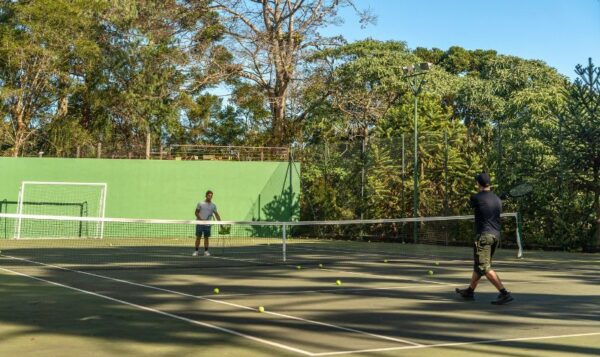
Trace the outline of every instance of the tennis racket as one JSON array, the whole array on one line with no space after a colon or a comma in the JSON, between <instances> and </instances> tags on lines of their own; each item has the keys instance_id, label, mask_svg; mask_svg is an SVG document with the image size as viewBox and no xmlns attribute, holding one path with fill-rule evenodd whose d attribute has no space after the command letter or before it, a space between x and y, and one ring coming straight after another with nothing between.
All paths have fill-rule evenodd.
<instances>
[{"instance_id":1,"label":"tennis racket","mask_svg":"<svg viewBox=\"0 0 600 357\"><path fill-rule=\"evenodd\" d=\"M533 189L532 185L528 183L523 183L512 188L506 193L504 193L499 197L503 199L512 198L517 198L525 196L531 193Z\"/></svg>"}]
</instances>

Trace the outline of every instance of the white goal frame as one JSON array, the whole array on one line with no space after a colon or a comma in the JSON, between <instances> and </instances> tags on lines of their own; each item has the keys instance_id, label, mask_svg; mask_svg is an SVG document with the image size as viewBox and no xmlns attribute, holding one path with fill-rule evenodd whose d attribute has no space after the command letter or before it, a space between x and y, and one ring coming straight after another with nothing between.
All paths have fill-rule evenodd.
<instances>
[{"instance_id":1,"label":"white goal frame","mask_svg":"<svg viewBox=\"0 0 600 357\"><path fill-rule=\"evenodd\" d=\"M23 208L26 186L31 185L74 186L92 186L101 188L99 200L99 215L100 223L99 227L97 228L99 231L98 238L103 238L104 228L104 223L106 202L107 184L105 183L72 182L62 182L40 181L22 181L18 196L17 211L18 217L17 224L15 228L15 238L19 239L21 235L21 231Z\"/></svg>"}]
</instances>

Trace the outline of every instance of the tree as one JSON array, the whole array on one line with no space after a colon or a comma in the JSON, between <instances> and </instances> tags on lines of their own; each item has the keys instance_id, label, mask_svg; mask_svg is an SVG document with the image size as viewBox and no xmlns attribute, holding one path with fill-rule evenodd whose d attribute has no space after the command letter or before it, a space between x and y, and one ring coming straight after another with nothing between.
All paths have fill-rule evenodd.
<instances>
[{"instance_id":1,"label":"tree","mask_svg":"<svg viewBox=\"0 0 600 357\"><path fill-rule=\"evenodd\" d=\"M81 81L80 72L99 56L98 46L90 35L94 22L94 14L106 8L108 2L98 1L90 4L86 1L43 0L39 1L13 1L0 3L0 80L2 84L0 113L4 123L9 123L10 129L5 137L12 149L13 156L18 156L26 145L45 123L58 118L63 118L67 113L70 95L74 87Z\"/></svg>"},{"instance_id":2,"label":"tree","mask_svg":"<svg viewBox=\"0 0 600 357\"><path fill-rule=\"evenodd\" d=\"M591 226L589 231L593 234L595 246L600 246L600 67L595 67L590 58L587 66L577 65L575 71L579 77L568 87L567 96L568 100L562 123L564 149L562 151L566 168L570 171L575 189L581 192L583 199L589 203L584 206L582 221L594 222L595 228Z\"/></svg>"},{"instance_id":3,"label":"tree","mask_svg":"<svg viewBox=\"0 0 600 357\"><path fill-rule=\"evenodd\" d=\"M301 141L317 147L315 155L305 162L306 178L322 189L308 194L313 202L329 202L338 208L335 213L356 216L363 212L370 217L407 216L411 211L412 183L402 172L412 172L411 160L402 160L413 156L412 135L414 106L413 94L402 74L401 67L422 61L401 42L365 40L337 48L323 50L313 56L318 69L308 81L309 85L303 98L307 107L311 107L303 130L306 134ZM419 210L421 214L428 215L450 212L460 213L465 207L464 193L481 164L481 158L473 154L473 146L466 135L466 128L462 121L454 120L452 102L458 87L456 78L439 67L429 72L427 86L419 107L419 148L422 201ZM345 192L329 192L323 188L329 186L332 190ZM449 143L448 148L444 145L446 137Z\"/></svg>"},{"instance_id":4,"label":"tree","mask_svg":"<svg viewBox=\"0 0 600 357\"><path fill-rule=\"evenodd\" d=\"M289 139L287 132L287 111L290 104L289 95L291 88L300 76L298 69L305 61L310 51L324 46L340 44L341 38L325 38L320 35L319 28L335 23L340 20L336 15L338 10L343 7L355 7L353 0L214 0L216 7L222 17L229 48L234 52L239 64L241 78L254 84L263 93L271 114L272 144L285 144ZM361 12L361 22L365 24L374 18L367 12Z\"/></svg>"},{"instance_id":5,"label":"tree","mask_svg":"<svg viewBox=\"0 0 600 357\"><path fill-rule=\"evenodd\" d=\"M228 104L224 109L220 110L214 117L208 125L204 134L205 140L209 144L225 146L228 145L239 145L243 143L247 132L247 126L239 112L236 108Z\"/></svg>"}]
</instances>

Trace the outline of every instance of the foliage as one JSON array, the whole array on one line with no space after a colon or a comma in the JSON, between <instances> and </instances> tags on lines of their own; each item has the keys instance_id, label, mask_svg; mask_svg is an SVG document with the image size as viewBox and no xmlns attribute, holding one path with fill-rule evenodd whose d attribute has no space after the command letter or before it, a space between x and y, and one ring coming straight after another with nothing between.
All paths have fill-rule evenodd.
<instances>
[{"instance_id":1,"label":"foliage","mask_svg":"<svg viewBox=\"0 0 600 357\"><path fill-rule=\"evenodd\" d=\"M39 0L35 1L0 1L0 154L17 156L46 155L65 157L95 155L100 142L105 152L128 155L175 144L245 145L249 146L292 145L302 165L302 219L329 219L403 217L413 215L413 171L419 175L419 215L470 214L466 199L474 191L473 176L484 169L492 173L495 191L504 191L524 181L536 184L532 196L506 203L505 210L523 213L526 244L544 247L591 250L600 245L600 69L590 61L575 68L578 78L572 83L543 62L498 54L495 50L468 50L455 46L446 49L408 48L404 41L378 41L370 39L349 43L342 38L326 38L320 35L321 28L338 23L337 11L345 5L355 9L353 1L155 0ZM421 61L434 63L418 98L401 68ZM414 141L415 101L417 105L418 142L415 154ZM367 11L360 16L365 23L374 20Z\"/></svg>"}]
</instances>

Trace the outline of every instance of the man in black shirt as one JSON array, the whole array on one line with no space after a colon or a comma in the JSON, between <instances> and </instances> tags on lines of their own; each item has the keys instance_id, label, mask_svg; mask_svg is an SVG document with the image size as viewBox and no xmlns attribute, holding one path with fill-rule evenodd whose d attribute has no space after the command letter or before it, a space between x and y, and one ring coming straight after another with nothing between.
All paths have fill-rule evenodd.
<instances>
[{"instance_id":1,"label":"man in black shirt","mask_svg":"<svg viewBox=\"0 0 600 357\"><path fill-rule=\"evenodd\" d=\"M513 301L512 295L504 287L499 277L491 267L492 259L497 246L500 233L500 216L502 209L502 203L499 197L492 192L490 187L491 181L490 177L487 173L483 172L476 177L479 193L471 197L470 203L474 210L475 218L476 237L474 247L474 270L469 287L465 289L456 289L456 292L464 298L470 300L474 299L474 291L483 275L497 288L500 293L495 301L491 304L500 305Z\"/></svg>"}]
</instances>

